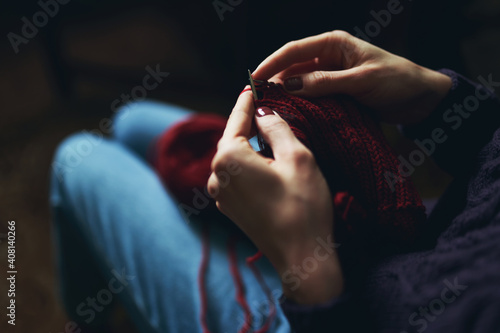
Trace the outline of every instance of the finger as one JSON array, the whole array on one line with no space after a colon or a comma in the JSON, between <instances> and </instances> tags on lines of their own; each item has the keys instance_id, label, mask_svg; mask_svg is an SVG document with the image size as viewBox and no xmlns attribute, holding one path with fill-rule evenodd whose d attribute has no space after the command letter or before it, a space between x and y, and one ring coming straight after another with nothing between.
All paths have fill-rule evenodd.
<instances>
[{"instance_id":1,"label":"finger","mask_svg":"<svg viewBox=\"0 0 500 333\"><path fill-rule=\"evenodd\" d=\"M356 67L355 68L338 71L317 71L289 77L283 80L284 84L284 87L288 92L305 97L317 97L335 94L345 94L358 97L363 90L364 85L363 82L367 82L368 68ZM365 79L360 80L361 76Z\"/></svg>"},{"instance_id":2,"label":"finger","mask_svg":"<svg viewBox=\"0 0 500 333\"><path fill-rule=\"evenodd\" d=\"M233 138L238 136L242 136L246 138L250 138L252 131L252 124L255 112L254 102L253 99L253 95L251 91L244 91L239 97L231 113L226 126L223 136L223 138Z\"/></svg>"},{"instance_id":3,"label":"finger","mask_svg":"<svg viewBox=\"0 0 500 333\"><path fill-rule=\"evenodd\" d=\"M253 73L254 79L266 80L278 73L295 64L312 60L317 57L325 58L329 58L332 64L336 64L340 66L342 62L342 48L338 46L348 42L347 33L343 32L335 31L318 35L287 43L263 61Z\"/></svg>"},{"instance_id":4,"label":"finger","mask_svg":"<svg viewBox=\"0 0 500 333\"><path fill-rule=\"evenodd\" d=\"M320 68L317 59L314 59L309 61L295 64L276 74L270 79L271 81L274 79L278 79L282 81L289 77L320 70L324 70L327 68Z\"/></svg>"},{"instance_id":5,"label":"finger","mask_svg":"<svg viewBox=\"0 0 500 333\"><path fill-rule=\"evenodd\" d=\"M243 139L240 137L233 140L233 142L229 141L223 144L214 157L212 164L212 172L207 182L207 188L209 195L218 202L221 201L227 203L239 200L235 195L240 198L248 189L260 179L266 175L268 175L265 182L267 185L272 184L272 177L269 177L270 169L268 159L261 156L256 152L245 144L241 144ZM236 143L240 140L240 144Z\"/></svg>"},{"instance_id":6,"label":"finger","mask_svg":"<svg viewBox=\"0 0 500 333\"><path fill-rule=\"evenodd\" d=\"M272 148L274 157L276 160L283 159L288 159L292 155L294 151L303 146L295 136L287 123L279 116L274 113L274 111L267 107L259 107L256 113L256 124L263 138Z\"/></svg>"}]
</instances>

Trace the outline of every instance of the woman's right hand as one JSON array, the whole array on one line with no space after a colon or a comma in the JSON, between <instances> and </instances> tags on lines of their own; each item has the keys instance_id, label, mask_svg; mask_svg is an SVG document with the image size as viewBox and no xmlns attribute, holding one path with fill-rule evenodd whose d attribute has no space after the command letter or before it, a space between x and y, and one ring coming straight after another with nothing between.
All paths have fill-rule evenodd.
<instances>
[{"instance_id":1,"label":"woman's right hand","mask_svg":"<svg viewBox=\"0 0 500 333\"><path fill-rule=\"evenodd\" d=\"M429 115L446 95L451 87L451 79L443 74L420 66L404 58L397 56L355 37L344 31L332 31L300 40L289 42L264 60L253 73L254 79L269 80L283 84L289 93L305 97L315 97L333 94L345 94L353 96L360 102L376 111L381 120L395 124L412 124L419 123Z\"/></svg>"}]
</instances>

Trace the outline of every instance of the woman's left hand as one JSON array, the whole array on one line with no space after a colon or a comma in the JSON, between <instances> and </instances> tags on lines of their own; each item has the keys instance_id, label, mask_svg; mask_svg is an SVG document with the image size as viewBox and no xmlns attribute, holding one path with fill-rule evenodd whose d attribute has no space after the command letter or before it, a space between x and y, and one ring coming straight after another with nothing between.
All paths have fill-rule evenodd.
<instances>
[{"instance_id":1,"label":"woman's left hand","mask_svg":"<svg viewBox=\"0 0 500 333\"><path fill-rule=\"evenodd\" d=\"M325 302L341 293L343 286L342 274L336 252L325 249L325 244L333 244L333 215L332 198L327 184L311 152L295 137L287 123L267 107L255 111L251 92L247 91L241 94L230 116L223 136L218 144L218 150L212 162L212 173L208 182L208 191L215 198L218 208L243 230L265 256L270 260L282 278L283 290L286 296L299 303L312 304ZM249 142L254 118L259 131L273 150L274 159L266 158L254 151ZM308 263L307 270L302 269L306 261L316 260L315 264Z\"/></svg>"}]
</instances>

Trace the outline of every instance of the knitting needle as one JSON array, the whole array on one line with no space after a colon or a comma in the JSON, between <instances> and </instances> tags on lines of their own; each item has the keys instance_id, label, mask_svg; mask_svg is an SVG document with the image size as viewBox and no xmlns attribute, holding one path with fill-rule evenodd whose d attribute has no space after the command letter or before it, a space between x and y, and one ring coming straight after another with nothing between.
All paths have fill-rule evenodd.
<instances>
[{"instance_id":1,"label":"knitting needle","mask_svg":"<svg viewBox=\"0 0 500 333\"><path fill-rule=\"evenodd\" d=\"M251 74L251 72L248 68L248 71L249 79L253 95L254 101L257 101L258 99L257 90L256 92L255 84L253 78Z\"/></svg>"}]
</instances>

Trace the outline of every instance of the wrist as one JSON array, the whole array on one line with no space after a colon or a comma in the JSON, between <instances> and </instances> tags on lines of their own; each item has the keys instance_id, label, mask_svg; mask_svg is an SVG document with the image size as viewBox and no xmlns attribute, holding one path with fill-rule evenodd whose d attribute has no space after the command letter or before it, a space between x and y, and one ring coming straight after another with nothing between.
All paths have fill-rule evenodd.
<instances>
[{"instance_id":1,"label":"wrist","mask_svg":"<svg viewBox=\"0 0 500 333\"><path fill-rule=\"evenodd\" d=\"M452 86L452 82L451 78L444 74L424 67L418 66L420 70L420 74L424 83L427 88L422 97L423 104L417 117L413 123L414 124L420 123L430 115L447 95Z\"/></svg>"},{"instance_id":2,"label":"wrist","mask_svg":"<svg viewBox=\"0 0 500 333\"><path fill-rule=\"evenodd\" d=\"M332 241L330 237L325 240L317 240L315 248L305 252L305 254L299 255L289 255L285 263L276 268L281 278L283 292L285 297L299 304L317 304L324 303L336 297L340 296L344 288L344 284L341 266L335 249L336 246Z\"/></svg>"}]
</instances>

